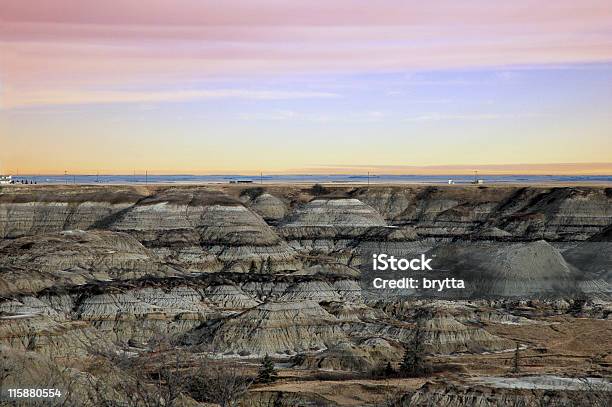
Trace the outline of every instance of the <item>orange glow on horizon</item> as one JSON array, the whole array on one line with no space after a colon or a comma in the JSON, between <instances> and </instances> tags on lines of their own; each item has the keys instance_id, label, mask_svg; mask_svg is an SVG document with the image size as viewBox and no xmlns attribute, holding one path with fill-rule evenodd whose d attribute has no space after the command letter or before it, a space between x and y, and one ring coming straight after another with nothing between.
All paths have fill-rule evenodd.
<instances>
[{"instance_id":1,"label":"orange glow on horizon","mask_svg":"<svg viewBox=\"0 0 612 407\"><path fill-rule=\"evenodd\" d=\"M475 170L480 175L574 175L612 175L612 163L561 163L557 164L526 164L455 166L376 166L341 167L322 167L300 168L273 171L257 170L213 170L176 171L164 170L101 171L94 171L83 169L66 170L68 175L129 175L133 174L142 175L147 171L149 175L238 175L259 176L261 172L265 175L355 175L371 173L369 175L473 175ZM15 170L6 172L15 175L52 175L56 176L64 175L64 172L48 171L34 171L25 169Z\"/></svg>"}]
</instances>

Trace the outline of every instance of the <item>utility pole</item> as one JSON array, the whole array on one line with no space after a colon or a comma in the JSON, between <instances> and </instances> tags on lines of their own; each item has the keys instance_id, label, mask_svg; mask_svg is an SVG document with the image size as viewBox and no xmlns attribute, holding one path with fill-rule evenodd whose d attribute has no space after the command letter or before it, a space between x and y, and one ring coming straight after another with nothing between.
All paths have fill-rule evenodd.
<instances>
[{"instance_id":1,"label":"utility pole","mask_svg":"<svg viewBox=\"0 0 612 407\"><path fill-rule=\"evenodd\" d=\"M260 184L263 184L263 172L260 172Z\"/></svg>"},{"instance_id":2,"label":"utility pole","mask_svg":"<svg viewBox=\"0 0 612 407\"><path fill-rule=\"evenodd\" d=\"M478 178L477 177L478 171L476 170L474 170L474 183L477 183L478 182Z\"/></svg>"},{"instance_id":3,"label":"utility pole","mask_svg":"<svg viewBox=\"0 0 612 407\"><path fill-rule=\"evenodd\" d=\"M368 172L367 175L367 185L370 185L370 172Z\"/></svg>"},{"instance_id":4,"label":"utility pole","mask_svg":"<svg viewBox=\"0 0 612 407\"><path fill-rule=\"evenodd\" d=\"M145 184L148 184L148 170L145 170Z\"/></svg>"},{"instance_id":5,"label":"utility pole","mask_svg":"<svg viewBox=\"0 0 612 407\"><path fill-rule=\"evenodd\" d=\"M64 173L65 182L66 186L68 184L67 175L67 170L65 170Z\"/></svg>"}]
</instances>

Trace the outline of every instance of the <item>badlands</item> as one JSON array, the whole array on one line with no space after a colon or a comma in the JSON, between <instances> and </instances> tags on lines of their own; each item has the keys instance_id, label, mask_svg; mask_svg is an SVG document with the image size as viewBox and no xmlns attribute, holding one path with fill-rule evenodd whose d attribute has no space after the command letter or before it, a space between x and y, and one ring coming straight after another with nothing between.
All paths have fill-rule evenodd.
<instances>
[{"instance_id":1,"label":"badlands","mask_svg":"<svg viewBox=\"0 0 612 407\"><path fill-rule=\"evenodd\" d=\"M0 405L213 406L453 406L610 405L612 365L612 189L603 187L419 186L204 185L200 186L3 186L0 192ZM373 252L408 258L427 256L448 277L466 279L466 288L459 297L427 296L415 289L398 293L370 289L363 284L364 267ZM62 398L39 400L8 400L8 388L58 388L64 392ZM399 365L421 335L418 348L429 369L416 377L403 376ZM272 357L279 379L270 383L252 382L265 355ZM206 381L196 387L201 373L188 375L206 359Z\"/></svg>"}]
</instances>

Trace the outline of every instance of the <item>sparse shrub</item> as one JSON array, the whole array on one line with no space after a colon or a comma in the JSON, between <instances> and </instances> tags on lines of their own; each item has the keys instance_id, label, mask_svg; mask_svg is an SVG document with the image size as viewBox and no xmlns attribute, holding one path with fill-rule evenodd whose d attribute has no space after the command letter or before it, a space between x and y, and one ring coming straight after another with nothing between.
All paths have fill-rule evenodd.
<instances>
[{"instance_id":1,"label":"sparse shrub","mask_svg":"<svg viewBox=\"0 0 612 407\"><path fill-rule=\"evenodd\" d=\"M329 189L320 184L315 184L311 189L311 193L316 196L323 195L329 193Z\"/></svg>"},{"instance_id":2,"label":"sparse shrub","mask_svg":"<svg viewBox=\"0 0 612 407\"><path fill-rule=\"evenodd\" d=\"M264 188L260 187L255 187L253 188L248 188L242 191L240 195L243 196L247 196L252 200L254 200L265 192Z\"/></svg>"},{"instance_id":3,"label":"sparse shrub","mask_svg":"<svg viewBox=\"0 0 612 407\"><path fill-rule=\"evenodd\" d=\"M302 353L301 353L292 357L290 360L293 366L300 366L306 359L306 355Z\"/></svg>"},{"instance_id":4,"label":"sparse shrub","mask_svg":"<svg viewBox=\"0 0 612 407\"><path fill-rule=\"evenodd\" d=\"M566 312L570 314L576 316L582 313L587 302L587 299L583 297L577 297L572 300L572 301L570 306Z\"/></svg>"},{"instance_id":5,"label":"sparse shrub","mask_svg":"<svg viewBox=\"0 0 612 407\"><path fill-rule=\"evenodd\" d=\"M384 365L381 361L381 364L380 364L368 371L365 377L366 378L374 379L378 379L394 377L397 373L393 368L390 362L385 363Z\"/></svg>"}]
</instances>

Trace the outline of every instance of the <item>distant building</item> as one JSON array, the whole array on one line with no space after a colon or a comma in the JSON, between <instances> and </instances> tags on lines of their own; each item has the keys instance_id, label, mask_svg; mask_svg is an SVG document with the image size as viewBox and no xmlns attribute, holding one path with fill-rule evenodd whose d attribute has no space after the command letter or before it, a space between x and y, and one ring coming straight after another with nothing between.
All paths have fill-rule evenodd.
<instances>
[{"instance_id":1,"label":"distant building","mask_svg":"<svg viewBox=\"0 0 612 407\"><path fill-rule=\"evenodd\" d=\"M448 181L449 186L450 185L455 184L454 180L450 179Z\"/></svg>"}]
</instances>

